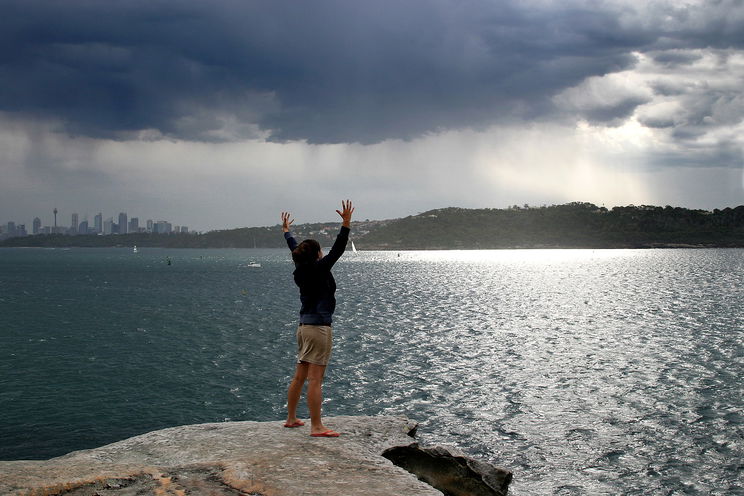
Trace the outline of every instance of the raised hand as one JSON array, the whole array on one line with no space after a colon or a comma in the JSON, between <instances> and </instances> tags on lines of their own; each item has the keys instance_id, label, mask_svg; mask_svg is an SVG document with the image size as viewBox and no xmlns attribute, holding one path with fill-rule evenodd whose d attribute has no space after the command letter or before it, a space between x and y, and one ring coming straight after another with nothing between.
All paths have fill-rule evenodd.
<instances>
[{"instance_id":1,"label":"raised hand","mask_svg":"<svg viewBox=\"0 0 744 496\"><path fill-rule=\"evenodd\" d=\"M352 202L349 200L343 200L342 203L342 210L335 210L342 218L342 226L346 227L350 227L351 218L354 211L354 207L352 206Z\"/></svg>"},{"instance_id":2,"label":"raised hand","mask_svg":"<svg viewBox=\"0 0 744 496\"><path fill-rule=\"evenodd\" d=\"M287 212L282 212L281 214L282 224L282 228L283 232L289 232L291 224L294 222L294 218L290 220L290 214Z\"/></svg>"}]
</instances>

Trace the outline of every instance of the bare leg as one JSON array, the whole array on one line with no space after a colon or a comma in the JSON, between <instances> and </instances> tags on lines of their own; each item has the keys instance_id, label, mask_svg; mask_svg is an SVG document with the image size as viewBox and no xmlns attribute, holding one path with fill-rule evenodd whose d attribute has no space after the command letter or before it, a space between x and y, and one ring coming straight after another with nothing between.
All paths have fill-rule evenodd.
<instances>
[{"instance_id":1,"label":"bare leg","mask_svg":"<svg viewBox=\"0 0 744 496\"><path fill-rule=\"evenodd\" d=\"M308 375L309 364L305 362L300 362L297 365L295 374L288 388L288 407L287 424L291 425L295 423L299 420L296 415L296 410L305 381Z\"/></svg>"},{"instance_id":2,"label":"bare leg","mask_svg":"<svg viewBox=\"0 0 744 496\"><path fill-rule=\"evenodd\" d=\"M326 367L327 366L310 363L307 377L308 381L307 399L311 420L311 434L319 434L330 430L323 425L321 418L322 392L322 384Z\"/></svg>"}]
</instances>

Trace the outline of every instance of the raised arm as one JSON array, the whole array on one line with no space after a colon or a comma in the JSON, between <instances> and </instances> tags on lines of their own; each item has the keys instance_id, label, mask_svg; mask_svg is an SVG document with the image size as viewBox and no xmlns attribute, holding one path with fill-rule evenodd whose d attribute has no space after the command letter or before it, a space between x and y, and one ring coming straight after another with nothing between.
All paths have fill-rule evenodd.
<instances>
[{"instance_id":1,"label":"raised arm","mask_svg":"<svg viewBox=\"0 0 744 496\"><path fill-rule=\"evenodd\" d=\"M290 227L294 220L295 219L290 219L290 214L287 212L281 212L282 225L282 229L284 233L284 236L290 250L294 250L298 244L294 237L290 234Z\"/></svg>"},{"instance_id":2,"label":"raised arm","mask_svg":"<svg viewBox=\"0 0 744 496\"><path fill-rule=\"evenodd\" d=\"M338 235L329 253L321 259L320 263L327 266L328 268L332 267L344 252L348 241L351 219L354 208L350 200L342 201L342 211L336 210L336 212L342 217L342 226Z\"/></svg>"}]
</instances>

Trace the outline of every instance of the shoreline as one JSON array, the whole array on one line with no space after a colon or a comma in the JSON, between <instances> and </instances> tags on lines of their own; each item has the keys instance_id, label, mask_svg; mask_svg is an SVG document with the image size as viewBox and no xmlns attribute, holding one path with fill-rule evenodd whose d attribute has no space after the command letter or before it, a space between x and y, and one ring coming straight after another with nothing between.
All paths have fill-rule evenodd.
<instances>
[{"instance_id":1,"label":"shoreline","mask_svg":"<svg viewBox=\"0 0 744 496\"><path fill-rule=\"evenodd\" d=\"M519 245L500 247L404 247L397 248L393 247L374 247L359 249L358 252L401 252L424 251L496 251L519 250L620 250L689 249L699 250L706 249L744 249L744 244L715 245L678 243L645 243L613 246L573 246ZM286 247L236 247L214 246L195 247L191 246L159 246L137 245L139 249L188 250L277 250L286 251ZM8 246L0 244L0 249L43 249L47 250L80 248L93 249L105 249L110 248L131 249L133 245L117 244L92 246L88 245L67 245L45 246L28 245Z\"/></svg>"}]
</instances>

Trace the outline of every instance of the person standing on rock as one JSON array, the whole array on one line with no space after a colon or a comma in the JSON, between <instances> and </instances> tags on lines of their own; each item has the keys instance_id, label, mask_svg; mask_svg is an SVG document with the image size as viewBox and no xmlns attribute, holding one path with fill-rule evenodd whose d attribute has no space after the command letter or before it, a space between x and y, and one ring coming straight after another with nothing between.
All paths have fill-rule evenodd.
<instances>
[{"instance_id":1,"label":"person standing on rock","mask_svg":"<svg viewBox=\"0 0 744 496\"><path fill-rule=\"evenodd\" d=\"M339 433L325 427L321 420L322 386L325 371L331 354L332 342L332 317L336 303L335 297L336 285L331 269L345 251L349 236L351 219L354 209L350 200L342 201L342 210L335 210L343 218L340 231L328 255L324 256L318 241L309 239L298 244L290 232L292 221L288 212L281 213L283 231L295 265L294 280L299 288L301 305L299 326L297 330L298 356L295 374L288 388L288 415L284 427L292 428L303 426L304 422L297 418L296 411L305 381L308 382L307 401L311 419L310 435L314 437L338 437Z\"/></svg>"}]
</instances>

